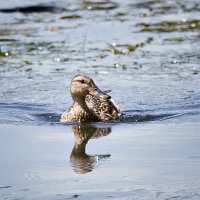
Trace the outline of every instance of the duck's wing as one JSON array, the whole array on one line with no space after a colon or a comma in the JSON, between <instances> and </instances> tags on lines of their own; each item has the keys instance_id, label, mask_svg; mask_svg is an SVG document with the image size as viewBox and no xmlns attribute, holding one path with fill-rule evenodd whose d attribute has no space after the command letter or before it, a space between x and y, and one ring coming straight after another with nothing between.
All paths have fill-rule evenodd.
<instances>
[{"instance_id":1,"label":"duck's wing","mask_svg":"<svg viewBox=\"0 0 200 200\"><path fill-rule=\"evenodd\" d=\"M60 123L64 123L72 121L72 119L71 119L73 115L74 107L73 109L74 105L71 106L71 107L62 114L60 119Z\"/></svg>"},{"instance_id":2,"label":"duck's wing","mask_svg":"<svg viewBox=\"0 0 200 200\"><path fill-rule=\"evenodd\" d=\"M118 120L122 117L122 113L119 107L114 101L113 99L105 99L90 95L87 95L86 98L86 102L90 110L92 110L94 113L99 119L99 120L104 121L114 120Z\"/></svg>"}]
</instances>

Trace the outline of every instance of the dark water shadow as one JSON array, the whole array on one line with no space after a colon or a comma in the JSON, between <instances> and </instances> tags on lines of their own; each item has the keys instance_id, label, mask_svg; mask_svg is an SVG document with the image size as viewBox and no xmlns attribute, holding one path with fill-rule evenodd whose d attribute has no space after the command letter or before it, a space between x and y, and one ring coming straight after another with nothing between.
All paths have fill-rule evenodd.
<instances>
[{"instance_id":1,"label":"dark water shadow","mask_svg":"<svg viewBox=\"0 0 200 200\"><path fill-rule=\"evenodd\" d=\"M27 14L29 13L33 13L50 12L57 12L62 11L67 9L62 8L60 5L53 3L47 3L45 4L41 4L33 5L18 7L8 8L4 8L0 9L0 12L8 13L19 12Z\"/></svg>"},{"instance_id":2,"label":"dark water shadow","mask_svg":"<svg viewBox=\"0 0 200 200\"><path fill-rule=\"evenodd\" d=\"M79 174L82 174L90 172L97 166L98 166L98 163L100 160L109 158L112 155L108 154L99 154L91 155L86 153L86 146L89 140L92 139L97 139L108 135L112 132L110 127L104 127L98 128L92 125L88 124L78 124L73 126L72 127L72 132L74 133L75 139L75 143L70 156L70 160L72 165L73 171Z\"/></svg>"}]
</instances>

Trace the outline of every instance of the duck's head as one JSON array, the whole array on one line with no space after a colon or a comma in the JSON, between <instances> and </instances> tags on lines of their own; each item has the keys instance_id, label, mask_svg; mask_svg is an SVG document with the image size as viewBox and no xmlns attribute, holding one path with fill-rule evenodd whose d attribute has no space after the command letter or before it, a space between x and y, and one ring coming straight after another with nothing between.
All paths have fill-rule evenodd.
<instances>
[{"instance_id":1,"label":"duck's head","mask_svg":"<svg viewBox=\"0 0 200 200\"><path fill-rule=\"evenodd\" d=\"M73 100L75 97L75 99L80 98L84 98L88 95L97 96L106 99L110 99L111 97L104 92L101 91L95 84L93 80L89 76L83 75L76 75L72 80L71 85L71 89L70 89Z\"/></svg>"}]
</instances>

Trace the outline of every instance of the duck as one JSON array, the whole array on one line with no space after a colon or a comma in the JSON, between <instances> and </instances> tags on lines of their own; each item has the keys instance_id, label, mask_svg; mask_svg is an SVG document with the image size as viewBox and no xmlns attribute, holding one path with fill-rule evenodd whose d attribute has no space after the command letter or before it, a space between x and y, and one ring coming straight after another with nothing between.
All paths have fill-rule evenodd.
<instances>
[{"instance_id":1,"label":"duck","mask_svg":"<svg viewBox=\"0 0 200 200\"><path fill-rule=\"evenodd\" d=\"M73 101L73 102L72 106L61 115L60 121L61 123L74 122L86 122L109 121L114 121L119 120L121 119L123 115L119 107L114 101L108 94L111 91L101 91L94 82L92 78L90 76L86 75L79 74L74 77L71 82L70 91Z\"/></svg>"}]
</instances>

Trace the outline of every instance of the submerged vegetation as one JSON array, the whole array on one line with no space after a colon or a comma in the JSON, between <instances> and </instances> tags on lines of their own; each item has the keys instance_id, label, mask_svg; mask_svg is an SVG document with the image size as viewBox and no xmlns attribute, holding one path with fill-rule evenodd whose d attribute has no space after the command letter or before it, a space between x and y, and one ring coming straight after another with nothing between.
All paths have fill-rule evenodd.
<instances>
[{"instance_id":1,"label":"submerged vegetation","mask_svg":"<svg viewBox=\"0 0 200 200\"><path fill-rule=\"evenodd\" d=\"M108 51L112 52L114 54L118 54L125 55L135 51L136 49L141 48L145 45L150 44L153 40L153 38L149 37L151 38L146 38L148 39L144 42L139 43L135 44L117 44L113 43L109 45Z\"/></svg>"},{"instance_id":2,"label":"submerged vegetation","mask_svg":"<svg viewBox=\"0 0 200 200\"><path fill-rule=\"evenodd\" d=\"M149 32L153 31L158 32L175 32L173 31L184 32L189 31L197 29L198 31L200 28L200 20L194 19L196 20L191 20L173 21L164 21L156 23L151 23L153 24L147 23L139 23L135 25L138 27L140 27L140 31L143 32Z\"/></svg>"},{"instance_id":3,"label":"submerged vegetation","mask_svg":"<svg viewBox=\"0 0 200 200\"><path fill-rule=\"evenodd\" d=\"M90 0L86 0L82 1L82 5L84 9L85 8L89 10L109 10L116 9L118 7L117 3L110 1L102 0L88 1Z\"/></svg>"},{"instance_id":4,"label":"submerged vegetation","mask_svg":"<svg viewBox=\"0 0 200 200\"><path fill-rule=\"evenodd\" d=\"M77 70L81 67L86 71L95 70L95 73L109 73L111 69L115 71L122 69L128 73L136 71L145 72L149 74L170 73L178 72L182 74L185 69L191 72L191 69L197 69L198 54L194 53L194 60L186 56L182 57L178 54L188 54L178 50L179 46L193 43L197 44L199 40L198 32L200 28L200 20L197 14L187 16L187 12L197 12L199 8L195 1L186 2L178 1L176 3L160 0L151 0L121 3L113 1L97 0L92 1L88 0L73 3L73 5L66 3L46 4L8 9L1 9L0 12L12 12L12 17L10 21L1 20L1 25L0 34L1 56L7 69L22 66L27 66L36 67L38 71L44 72L40 66L44 66L53 72L63 72ZM175 68L182 63L187 63L189 58L193 62L191 67L188 65L184 67ZM180 18L175 18L177 11L179 11ZM173 16L169 20L169 15ZM28 69L22 68L22 71ZM162 13L163 17L159 17ZM187 32L187 36L183 34ZM18 16L17 12L21 13ZM164 38L161 34L164 33Z\"/></svg>"},{"instance_id":5,"label":"submerged vegetation","mask_svg":"<svg viewBox=\"0 0 200 200\"><path fill-rule=\"evenodd\" d=\"M71 15L67 14L69 15L65 15L59 18L62 19L77 19L82 17L80 15L72 14Z\"/></svg>"}]
</instances>

